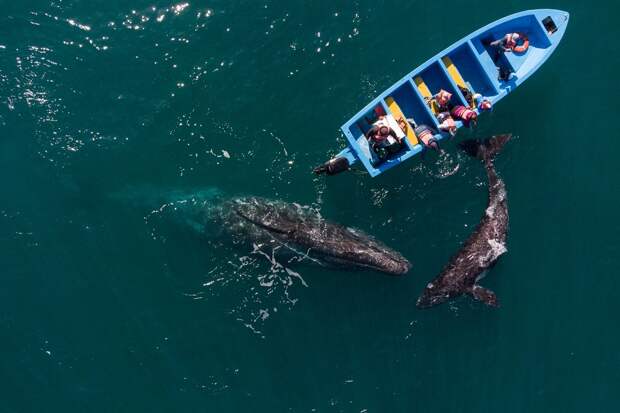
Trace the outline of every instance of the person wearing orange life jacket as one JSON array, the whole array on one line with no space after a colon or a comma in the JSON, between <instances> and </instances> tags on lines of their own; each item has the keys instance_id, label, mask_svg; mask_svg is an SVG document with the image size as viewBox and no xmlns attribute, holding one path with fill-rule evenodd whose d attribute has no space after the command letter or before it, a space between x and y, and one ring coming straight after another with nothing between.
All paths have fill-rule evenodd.
<instances>
[{"instance_id":1,"label":"person wearing orange life jacket","mask_svg":"<svg viewBox=\"0 0 620 413\"><path fill-rule=\"evenodd\" d=\"M500 39L493 41L487 40L483 40L483 44L487 44L495 49L495 52L492 59L498 69L498 80L503 81L509 81L513 70L509 64L501 59L505 52L513 52L518 45L518 41L522 36L518 33L508 33Z\"/></svg>"},{"instance_id":2,"label":"person wearing orange life jacket","mask_svg":"<svg viewBox=\"0 0 620 413\"><path fill-rule=\"evenodd\" d=\"M430 108L438 114L442 112L449 112L453 106L451 102L450 102L452 95L451 93L441 88L438 93L431 97L425 98Z\"/></svg>"},{"instance_id":3,"label":"person wearing orange life jacket","mask_svg":"<svg viewBox=\"0 0 620 413\"><path fill-rule=\"evenodd\" d=\"M440 91L431 97L425 98L429 106L435 113L438 121L440 129L449 133L453 136L456 134L456 125L450 114L450 112L455 105L451 102L452 95L453 94L441 88Z\"/></svg>"},{"instance_id":4,"label":"person wearing orange life jacket","mask_svg":"<svg viewBox=\"0 0 620 413\"><path fill-rule=\"evenodd\" d=\"M505 52L510 52L517 46L517 42L521 37L519 33L508 33L502 38L497 40L490 43L491 46L501 48Z\"/></svg>"}]
</instances>

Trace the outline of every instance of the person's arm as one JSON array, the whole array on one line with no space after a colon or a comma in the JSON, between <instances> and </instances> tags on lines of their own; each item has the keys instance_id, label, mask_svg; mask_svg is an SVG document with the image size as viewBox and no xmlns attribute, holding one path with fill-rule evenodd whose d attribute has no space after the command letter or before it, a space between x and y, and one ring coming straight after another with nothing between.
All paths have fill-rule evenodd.
<instances>
[{"instance_id":1,"label":"person's arm","mask_svg":"<svg viewBox=\"0 0 620 413\"><path fill-rule=\"evenodd\" d=\"M393 137L399 144L402 144L403 142L404 137L401 137L399 138L393 129L390 128L390 130L389 135Z\"/></svg>"},{"instance_id":2,"label":"person's arm","mask_svg":"<svg viewBox=\"0 0 620 413\"><path fill-rule=\"evenodd\" d=\"M378 127L377 126L373 126L372 128L367 131L366 135L365 135L367 139L369 139L373 137L378 131Z\"/></svg>"}]
</instances>

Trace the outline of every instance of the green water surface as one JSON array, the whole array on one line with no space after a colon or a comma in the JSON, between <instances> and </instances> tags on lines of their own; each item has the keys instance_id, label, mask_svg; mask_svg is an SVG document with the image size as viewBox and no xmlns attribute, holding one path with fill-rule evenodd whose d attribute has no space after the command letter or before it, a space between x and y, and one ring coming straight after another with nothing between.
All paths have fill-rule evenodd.
<instances>
[{"instance_id":1,"label":"green water surface","mask_svg":"<svg viewBox=\"0 0 620 413\"><path fill-rule=\"evenodd\" d=\"M0 32L0 412L612 412L620 406L619 293L619 142L617 132L618 2L537 1L247 1L2 0ZM483 169L448 142L445 157L413 160L374 179L356 172L329 179L313 177L311 168L344 146L338 127L385 88L444 47L493 20L521 10L546 7L566 10L572 15L563 42L540 70L480 121L476 132L462 131L457 139L511 131L516 137L497 160L497 169L507 184L510 213L508 252L481 283L498 293L501 309L489 309L466 298L424 312L414 308L417 297L472 231L486 207L486 183ZM219 240L217 228L202 229L192 198L209 205L221 198L253 194L316 207L328 219L365 230L401 252L413 262L412 272L401 278L370 272L343 272L310 266L291 267L304 281L273 266L264 256Z\"/></svg>"}]
</instances>

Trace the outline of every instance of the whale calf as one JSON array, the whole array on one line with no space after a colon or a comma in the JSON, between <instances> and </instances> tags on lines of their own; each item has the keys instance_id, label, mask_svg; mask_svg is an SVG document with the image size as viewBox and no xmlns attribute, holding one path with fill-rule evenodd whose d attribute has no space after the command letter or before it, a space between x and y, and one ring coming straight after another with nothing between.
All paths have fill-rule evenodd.
<instances>
[{"instance_id":1,"label":"whale calf","mask_svg":"<svg viewBox=\"0 0 620 413\"><path fill-rule=\"evenodd\" d=\"M503 181L498 177L493 164L494 157L511 138L511 134L494 136L482 142L475 140L464 141L460 145L467 153L482 160L486 169L488 181L488 205L480 222L459 251L451 259L438 276L428 284L416 304L418 308L428 308L442 303L450 299L466 294L490 306L498 307L498 300L494 292L479 285L478 282L485 271L494 265L498 258L507 251L505 245L508 226L508 211L505 186Z\"/></svg>"},{"instance_id":2,"label":"whale calf","mask_svg":"<svg viewBox=\"0 0 620 413\"><path fill-rule=\"evenodd\" d=\"M351 269L370 269L392 275L403 275L411 269L411 263L400 254L361 231L330 222L324 219L315 211L308 207L256 197L234 198L225 202L217 209L215 216L223 229L238 241L255 243L258 247L268 246L281 253L292 253L319 264Z\"/></svg>"}]
</instances>

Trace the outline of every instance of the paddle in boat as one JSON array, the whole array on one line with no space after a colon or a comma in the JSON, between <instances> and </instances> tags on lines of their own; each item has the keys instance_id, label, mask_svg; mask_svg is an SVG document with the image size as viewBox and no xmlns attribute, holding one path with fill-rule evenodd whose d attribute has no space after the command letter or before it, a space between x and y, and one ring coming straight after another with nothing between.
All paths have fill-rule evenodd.
<instances>
[{"instance_id":1,"label":"paddle in boat","mask_svg":"<svg viewBox=\"0 0 620 413\"><path fill-rule=\"evenodd\" d=\"M314 172L332 175L346 170L357 161L361 162L369 173L373 177L421 153L433 140L440 141L475 119L482 112L502 99L534 73L549 57L563 37L570 15L564 11L549 9L539 9L520 12L500 19L470 34L439 53L406 75L377 97L345 123L341 128L348 142L348 147L331 160L316 168Z\"/></svg>"}]
</instances>

